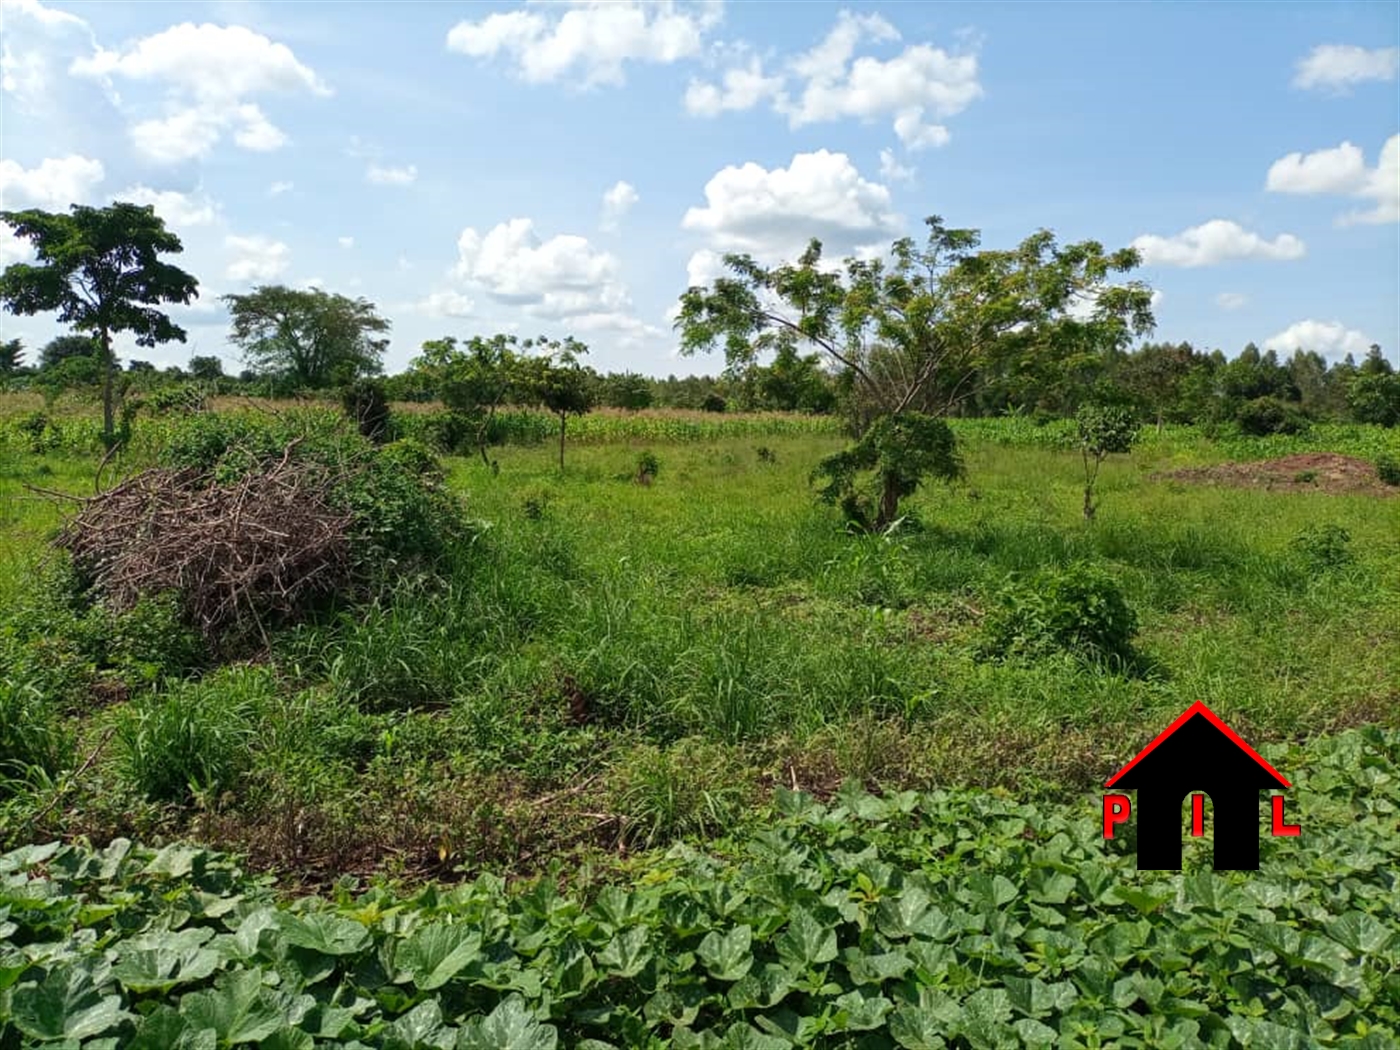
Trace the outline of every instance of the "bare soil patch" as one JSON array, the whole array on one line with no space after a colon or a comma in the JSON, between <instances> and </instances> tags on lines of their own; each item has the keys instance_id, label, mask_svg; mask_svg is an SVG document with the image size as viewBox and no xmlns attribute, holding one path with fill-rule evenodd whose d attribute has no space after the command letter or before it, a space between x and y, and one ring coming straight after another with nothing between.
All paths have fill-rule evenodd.
<instances>
[{"instance_id":1,"label":"bare soil patch","mask_svg":"<svg viewBox=\"0 0 1400 1050\"><path fill-rule=\"evenodd\" d=\"M1296 454L1276 459L1242 463L1230 462L1204 467L1186 468L1153 476L1159 480L1170 480L1287 492L1320 492L1330 494L1359 494L1383 497L1400 495L1400 487L1386 485L1379 478L1374 464L1366 460L1333 453L1318 452Z\"/></svg>"}]
</instances>

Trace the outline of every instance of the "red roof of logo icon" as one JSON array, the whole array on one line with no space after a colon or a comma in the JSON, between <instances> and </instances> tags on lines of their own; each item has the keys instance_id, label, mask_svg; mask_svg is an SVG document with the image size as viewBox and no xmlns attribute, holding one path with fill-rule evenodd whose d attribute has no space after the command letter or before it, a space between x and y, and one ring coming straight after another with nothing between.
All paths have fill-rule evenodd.
<instances>
[{"instance_id":1,"label":"red roof of logo icon","mask_svg":"<svg viewBox=\"0 0 1400 1050\"><path fill-rule=\"evenodd\" d=\"M1186 710L1138 754L1107 781L1106 786L1111 787L1176 732L1182 726L1196 715L1200 715L1285 788L1291 787L1291 783L1256 752L1203 703L1198 701Z\"/></svg>"}]
</instances>

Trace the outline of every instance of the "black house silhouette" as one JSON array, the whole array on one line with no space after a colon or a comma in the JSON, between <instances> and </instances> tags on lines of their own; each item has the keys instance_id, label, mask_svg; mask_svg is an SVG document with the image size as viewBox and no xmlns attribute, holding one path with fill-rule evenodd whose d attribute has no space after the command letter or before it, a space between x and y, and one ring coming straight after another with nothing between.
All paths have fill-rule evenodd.
<instances>
[{"instance_id":1,"label":"black house silhouette","mask_svg":"<svg viewBox=\"0 0 1400 1050\"><path fill-rule=\"evenodd\" d=\"M1203 704L1197 701L1106 783L1108 787L1137 790L1138 869L1145 870L1180 870L1182 863L1182 801L1189 792L1204 792L1212 801L1214 854L1213 861L1215 870L1255 870L1259 867L1260 833L1259 791L1290 787L1290 783Z\"/></svg>"}]
</instances>

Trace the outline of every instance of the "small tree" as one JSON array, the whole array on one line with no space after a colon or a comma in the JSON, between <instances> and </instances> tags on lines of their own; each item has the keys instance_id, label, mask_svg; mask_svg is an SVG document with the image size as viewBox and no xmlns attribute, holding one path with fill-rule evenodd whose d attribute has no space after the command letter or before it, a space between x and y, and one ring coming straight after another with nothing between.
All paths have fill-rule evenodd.
<instances>
[{"instance_id":1,"label":"small tree","mask_svg":"<svg viewBox=\"0 0 1400 1050\"><path fill-rule=\"evenodd\" d=\"M608 376L603 385L603 395L607 406L633 411L649 408L653 402L652 383L647 377L629 371Z\"/></svg>"},{"instance_id":2,"label":"small tree","mask_svg":"<svg viewBox=\"0 0 1400 1050\"><path fill-rule=\"evenodd\" d=\"M1123 454L1130 451L1137 438L1139 427L1129 410L1121 406L1090 403L1081 407L1076 417L1079 441L1085 476L1083 514L1086 521L1093 521L1097 508L1094 498L1094 489L1102 462L1111 454Z\"/></svg>"},{"instance_id":3,"label":"small tree","mask_svg":"<svg viewBox=\"0 0 1400 1050\"><path fill-rule=\"evenodd\" d=\"M841 373L857 438L881 417L914 413L937 419L954 412L990 375L1049 374L1120 345L1153 326L1149 289L1139 282L1111 283L1111 275L1135 268L1141 259L1132 248L1108 253L1094 240L1059 247L1050 231L1038 231L1012 250L977 251L981 237L977 230L949 228L937 215L924 220L929 233L923 247L904 237L891 246L892 261L848 259L837 269L823 262L821 242L813 240L796 262L768 268L746 255L726 255L724 262L730 273L707 288L692 287L682 295L678 320L683 354L723 348L732 375L766 354L811 343ZM873 529L889 525L905 472L881 470L888 489L879 496ZM920 423L901 433L941 441L935 430ZM937 444L918 452L921 462L940 461Z\"/></svg>"},{"instance_id":4,"label":"small tree","mask_svg":"<svg viewBox=\"0 0 1400 1050\"><path fill-rule=\"evenodd\" d=\"M25 315L56 311L60 322L90 334L98 343L102 360L103 436L108 446L115 442L116 359L112 347L113 334L131 331L142 348L185 339L186 333L155 306L168 303L188 304L198 295L196 278L159 258L161 254L182 252L180 238L168 231L153 207L120 202L101 209L75 204L68 215L34 210L0 212L0 218L34 246L37 263L13 263L0 276L0 302L13 313Z\"/></svg>"},{"instance_id":5,"label":"small tree","mask_svg":"<svg viewBox=\"0 0 1400 1050\"><path fill-rule=\"evenodd\" d=\"M899 501L915 492L927 478L953 480L963 475L963 465L957 453L955 437L946 421L915 412L907 412L894 416L881 416L861 437L855 445L822 460L812 475L828 479L820 494L823 501L839 505L849 522L867 531L883 530L896 520ZM861 471L874 472L874 491L864 491L859 483Z\"/></svg>"},{"instance_id":6,"label":"small tree","mask_svg":"<svg viewBox=\"0 0 1400 1050\"><path fill-rule=\"evenodd\" d=\"M478 450L484 464L491 465L487 450L491 425L497 410L512 390L517 365L516 336L499 334L489 338L473 337L460 349L454 337L424 342L422 355L411 362L411 368L423 374L448 408L465 416L471 421Z\"/></svg>"},{"instance_id":7,"label":"small tree","mask_svg":"<svg viewBox=\"0 0 1400 1050\"><path fill-rule=\"evenodd\" d=\"M377 444L381 444L388 438L391 415L383 381L375 378L361 378L342 389L342 409L364 437Z\"/></svg>"},{"instance_id":8,"label":"small tree","mask_svg":"<svg viewBox=\"0 0 1400 1050\"><path fill-rule=\"evenodd\" d=\"M390 330L390 322L378 315L373 304L364 298L354 300L317 289L293 289L282 286L259 286L251 294L222 296L230 308L233 324L229 339L242 350L245 361L260 374L271 376L295 388L320 389L381 373L381 358L389 342L381 336Z\"/></svg>"},{"instance_id":9,"label":"small tree","mask_svg":"<svg viewBox=\"0 0 1400 1050\"><path fill-rule=\"evenodd\" d=\"M537 348L543 352L538 356L527 358L522 362L522 391L529 400L544 407L559 418L560 426L559 460L561 472L564 468L567 419L570 415L581 415L591 411L593 404L593 386L589 372L578 362L578 356L587 353L587 346L568 336L562 341L541 339L527 340L523 345L526 349Z\"/></svg>"}]
</instances>

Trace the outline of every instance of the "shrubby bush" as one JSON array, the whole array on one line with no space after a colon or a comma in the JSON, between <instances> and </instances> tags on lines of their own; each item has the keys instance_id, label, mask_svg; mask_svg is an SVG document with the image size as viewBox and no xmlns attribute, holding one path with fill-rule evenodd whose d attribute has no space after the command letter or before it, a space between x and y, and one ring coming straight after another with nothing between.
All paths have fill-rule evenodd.
<instances>
[{"instance_id":1,"label":"shrubby bush","mask_svg":"<svg viewBox=\"0 0 1400 1050\"><path fill-rule=\"evenodd\" d=\"M1081 562L1068 567L1044 570L1028 578L1011 580L998 594L984 624L982 648L986 654L999 657L1040 656L1053 651L1064 651L1084 657L1132 663L1138 658L1132 644L1138 628L1138 620L1113 577L1099 567Z\"/></svg>"},{"instance_id":2,"label":"shrubby bush","mask_svg":"<svg viewBox=\"0 0 1400 1050\"><path fill-rule=\"evenodd\" d=\"M1236 420L1241 429L1247 434L1254 436L1281 434L1289 435L1303 433L1309 429L1309 421L1297 408L1275 397L1261 397L1245 403L1237 411Z\"/></svg>"},{"instance_id":3,"label":"shrubby bush","mask_svg":"<svg viewBox=\"0 0 1400 1050\"><path fill-rule=\"evenodd\" d=\"M1312 571L1324 571L1351 563L1355 559L1350 547L1351 535L1345 528L1331 523L1306 527L1293 537L1289 545L1290 551Z\"/></svg>"}]
</instances>

